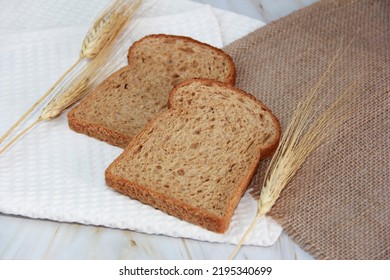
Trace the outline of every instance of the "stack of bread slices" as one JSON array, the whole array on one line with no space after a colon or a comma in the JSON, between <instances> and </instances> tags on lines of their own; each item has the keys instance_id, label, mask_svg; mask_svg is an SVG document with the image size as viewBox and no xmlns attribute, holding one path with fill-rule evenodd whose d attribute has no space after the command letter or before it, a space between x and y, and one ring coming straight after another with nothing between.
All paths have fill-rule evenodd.
<instances>
[{"instance_id":1,"label":"stack of bread slices","mask_svg":"<svg viewBox=\"0 0 390 280\"><path fill-rule=\"evenodd\" d=\"M68 114L69 126L76 131L123 148L123 152L108 168L105 175L107 185L124 194L181 219L221 234L227 230L234 211L241 197L246 190L261 159L272 155L279 142L281 131L278 120L267 107L253 96L235 87L235 67L231 57L221 50L187 37L161 34L147 36L134 43L128 51L128 65L119 70L110 76Z\"/></svg>"}]
</instances>

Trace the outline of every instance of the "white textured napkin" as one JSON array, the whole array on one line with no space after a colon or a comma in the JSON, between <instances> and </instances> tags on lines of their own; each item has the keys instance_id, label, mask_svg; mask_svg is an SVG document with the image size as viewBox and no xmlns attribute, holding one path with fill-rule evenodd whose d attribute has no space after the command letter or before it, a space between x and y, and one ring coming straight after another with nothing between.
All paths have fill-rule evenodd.
<instances>
[{"instance_id":1,"label":"white textured napkin","mask_svg":"<svg viewBox=\"0 0 390 280\"><path fill-rule=\"evenodd\" d=\"M41 123L26 135L15 145L0 157L0 212L30 217L126 229L147 233L190 238L206 241L237 244L256 213L256 202L248 193L244 195L234 215L228 232L224 234L216 234L168 215L120 194L105 185L104 170L123 150L74 132L68 128L66 114L49 122ZM84 1L82 5L87 5L88 9L77 9L78 1L46 1L42 0L33 2L18 0L15 7L11 4L6 5L0 14L0 34L2 38L0 42L0 134L4 133L55 81L77 58L81 42L90 22L97 9L103 6L101 1ZM192 2L179 0L157 1L141 19L137 20L138 37L153 33L165 33L189 36L217 47L222 47L263 25L263 23L245 17ZM245 244L258 245L270 245L274 243L283 229L269 217L259 222L247 240ZM21 8L31 11L40 11L39 6L45 6L45 14L29 13L28 24L17 18ZM23 126L37 118L37 112ZM80 24L80 18L85 20Z\"/></svg>"}]
</instances>

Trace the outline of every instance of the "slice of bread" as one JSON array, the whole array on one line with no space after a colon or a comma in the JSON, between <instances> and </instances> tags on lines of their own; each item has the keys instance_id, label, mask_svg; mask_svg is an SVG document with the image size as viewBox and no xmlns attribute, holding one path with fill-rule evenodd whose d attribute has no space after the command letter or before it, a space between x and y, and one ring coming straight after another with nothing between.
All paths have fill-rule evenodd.
<instances>
[{"instance_id":1,"label":"slice of bread","mask_svg":"<svg viewBox=\"0 0 390 280\"><path fill-rule=\"evenodd\" d=\"M156 114L166 109L169 92L179 82L192 78L206 78L213 79L234 85L235 79L235 71L234 64L231 58L221 50L187 37L158 34L144 37L132 45L128 52L128 65L114 73L104 81L88 96L77 106L68 113L68 120L70 128L76 131L120 147L125 147L131 140Z\"/></svg>"},{"instance_id":2,"label":"slice of bread","mask_svg":"<svg viewBox=\"0 0 390 280\"><path fill-rule=\"evenodd\" d=\"M192 79L177 85L169 95L169 110L163 112L146 126L126 148L123 153L106 169L106 183L117 191L186 221L199 225L211 231L222 233L227 230L233 213L255 172L261 157L270 156L277 147L281 132L279 122L269 109L254 97L230 85L205 79Z\"/></svg>"}]
</instances>

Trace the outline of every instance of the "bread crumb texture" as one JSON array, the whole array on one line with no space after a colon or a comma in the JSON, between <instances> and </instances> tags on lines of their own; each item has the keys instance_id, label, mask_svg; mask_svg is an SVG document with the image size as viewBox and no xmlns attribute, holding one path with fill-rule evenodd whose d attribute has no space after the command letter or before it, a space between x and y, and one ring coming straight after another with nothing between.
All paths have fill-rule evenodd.
<instances>
[{"instance_id":1,"label":"bread crumb texture","mask_svg":"<svg viewBox=\"0 0 390 280\"><path fill-rule=\"evenodd\" d=\"M171 93L169 102L170 108L148 124L106 171L106 182L119 191L170 214L213 231L220 232L226 231L238 202L248 186L263 153L270 153L275 149L280 137L280 126L273 114L259 101L250 95L231 86L210 80L196 79L179 84Z\"/></svg>"},{"instance_id":2,"label":"bread crumb texture","mask_svg":"<svg viewBox=\"0 0 390 280\"><path fill-rule=\"evenodd\" d=\"M157 34L148 36L134 43L130 48L128 54L128 66L122 68L111 75L77 106L68 114L69 126L74 130L124 148L136 134L154 117L159 113L167 109L168 94L176 84L191 78L207 78L231 84L235 82L235 71L233 62L230 57L221 50L187 37Z\"/></svg>"}]
</instances>

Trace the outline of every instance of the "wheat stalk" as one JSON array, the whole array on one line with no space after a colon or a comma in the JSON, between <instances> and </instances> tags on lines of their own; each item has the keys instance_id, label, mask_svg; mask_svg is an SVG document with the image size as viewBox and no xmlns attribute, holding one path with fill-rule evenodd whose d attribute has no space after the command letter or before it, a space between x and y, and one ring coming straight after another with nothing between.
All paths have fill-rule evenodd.
<instances>
[{"instance_id":1,"label":"wheat stalk","mask_svg":"<svg viewBox=\"0 0 390 280\"><path fill-rule=\"evenodd\" d=\"M42 111L40 117L43 120L49 120L57 117L66 109L84 97L84 96L93 86L98 84L105 78L118 68L121 62L121 58L125 57L127 51L128 45L124 43L129 36L129 34L134 32L135 26L133 28L128 30L114 44L112 39L102 47L97 55L87 66L84 71L80 73L76 79L63 90L58 93L46 106ZM139 6L142 1L134 2L134 6L127 7L127 11L125 11L127 20L131 17ZM91 55L95 53L91 48L91 50L85 49L85 55ZM117 35L121 29L115 28ZM95 46L100 44L96 43ZM110 15L115 15L115 13Z\"/></svg>"},{"instance_id":2,"label":"wheat stalk","mask_svg":"<svg viewBox=\"0 0 390 280\"><path fill-rule=\"evenodd\" d=\"M351 85L342 93L320 114L316 117L319 106L315 106L319 103L317 94L325 82L329 79L334 66L340 55L342 48L340 47L333 59L322 76L304 100L299 103L293 114L290 122L287 127L273 156L266 172L258 203L257 214L241 239L229 257L229 259L233 259L238 252L247 237L253 228L261 218L267 214L280 196L281 193L298 171L309 156L351 115L351 109L342 111L350 100L352 88L356 85ZM349 47L352 42L345 48L344 53ZM342 115L338 114L343 111Z\"/></svg>"},{"instance_id":3,"label":"wheat stalk","mask_svg":"<svg viewBox=\"0 0 390 280\"><path fill-rule=\"evenodd\" d=\"M139 6L141 2L140 0L131 2L123 0L116 0L110 5L94 23L89 30L87 34L82 43L82 47L80 53L80 57L85 58L92 59L96 57L97 55L105 45L110 43L114 39L126 22L130 19L132 14Z\"/></svg>"},{"instance_id":4,"label":"wheat stalk","mask_svg":"<svg viewBox=\"0 0 390 280\"><path fill-rule=\"evenodd\" d=\"M124 44L129 33L133 32L135 28L130 29L115 42L114 39L119 34L126 24L131 18L140 5L143 0L134 1L126 7L122 6L124 2L123 0L114 2L118 4L119 11L112 12L108 14L108 19L102 16L101 20L103 28L100 34L105 40L104 45L101 39L93 40L94 36L87 36L83 43L82 51L83 55L87 55L92 59L77 76L75 79L65 82L57 93L43 109L39 117L29 126L18 134L0 150L0 155L19 139L23 135L43 120L50 120L59 116L62 112L85 96L86 93L94 86L100 83L106 77L119 67L120 63L120 58L125 56L128 46ZM90 34L99 34L96 30L98 27L94 26ZM113 18L113 16L121 18L119 20ZM108 32L109 27L114 28ZM113 11L110 7L107 11ZM121 23L119 27L117 23Z\"/></svg>"},{"instance_id":5,"label":"wheat stalk","mask_svg":"<svg viewBox=\"0 0 390 280\"><path fill-rule=\"evenodd\" d=\"M86 58L91 60L94 59L105 46L111 43L123 27L129 20L134 11L138 8L141 2L140 0L136 1L115 0L98 16L84 38L78 60L56 81L54 85L33 104L9 129L0 139L0 144L36 109L37 108L69 74L72 71Z\"/></svg>"}]
</instances>

